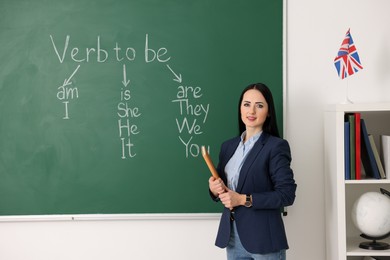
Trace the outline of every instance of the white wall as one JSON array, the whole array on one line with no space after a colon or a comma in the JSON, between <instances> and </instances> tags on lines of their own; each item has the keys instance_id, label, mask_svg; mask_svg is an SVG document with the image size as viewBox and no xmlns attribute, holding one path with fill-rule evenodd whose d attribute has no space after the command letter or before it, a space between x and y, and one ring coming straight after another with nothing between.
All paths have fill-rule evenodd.
<instances>
[{"instance_id":1,"label":"white wall","mask_svg":"<svg viewBox=\"0 0 390 260\"><path fill-rule=\"evenodd\" d=\"M347 85L349 92L349 98L354 102L390 102L390 34L388 13L390 9L390 1L384 0L367 1L363 0L328 0L324 1L302 0L290 0L287 4L287 54L287 110L286 121L287 137L292 148L293 156L293 165L298 186L296 203L291 208L286 221L289 236L290 248L288 255L290 260L325 259L324 195L323 144L323 109L326 104L340 103L345 100ZM356 74L344 80L338 78L333 62L346 32L350 27L351 33L360 56L364 69Z\"/></svg>"},{"instance_id":2,"label":"white wall","mask_svg":"<svg viewBox=\"0 0 390 260\"><path fill-rule=\"evenodd\" d=\"M222 249L217 249L213 244L218 221L214 220L137 220L125 221L121 220L109 221L61 221L39 222L20 222L0 223L0 260L6 260L120 260L167 259L171 260L212 259L224 259L225 253Z\"/></svg>"},{"instance_id":3,"label":"white wall","mask_svg":"<svg viewBox=\"0 0 390 260\"><path fill-rule=\"evenodd\" d=\"M288 254L288 260L325 259L325 250L323 144L323 108L325 104L342 102L345 98L345 91L347 84L350 94L350 99L355 102L390 102L390 34L388 13L390 9L390 1L384 0L369 1L365 0L290 0L287 5L287 92L286 137L289 141L293 152L293 166L298 187L296 203L289 210L289 214L285 219L290 247ZM88 259L107 260L135 259L139 260L160 259L178 260L205 259L225 259L225 251L213 246L218 224L216 217L211 219L179 220L78 221L39 222L0 222L0 260L84 260ZM364 69L347 80L338 79L333 62L347 29L350 28L363 65Z\"/></svg>"}]
</instances>

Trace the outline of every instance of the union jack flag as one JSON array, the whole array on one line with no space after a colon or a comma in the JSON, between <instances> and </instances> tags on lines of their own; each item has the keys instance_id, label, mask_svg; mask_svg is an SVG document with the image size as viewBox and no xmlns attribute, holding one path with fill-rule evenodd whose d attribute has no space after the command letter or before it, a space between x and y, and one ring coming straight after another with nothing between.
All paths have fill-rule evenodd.
<instances>
[{"instance_id":1,"label":"union jack flag","mask_svg":"<svg viewBox=\"0 0 390 260\"><path fill-rule=\"evenodd\" d=\"M348 30L343 41L336 58L334 59L334 63L340 78L343 79L354 74L363 68L361 64L359 56L357 52L356 48L349 30Z\"/></svg>"}]
</instances>

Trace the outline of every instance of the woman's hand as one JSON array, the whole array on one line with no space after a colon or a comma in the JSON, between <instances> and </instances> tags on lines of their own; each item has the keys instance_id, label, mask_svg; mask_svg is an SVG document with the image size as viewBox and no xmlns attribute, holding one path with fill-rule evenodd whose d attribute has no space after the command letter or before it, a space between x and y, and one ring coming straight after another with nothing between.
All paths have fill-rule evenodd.
<instances>
[{"instance_id":1,"label":"woman's hand","mask_svg":"<svg viewBox=\"0 0 390 260\"><path fill-rule=\"evenodd\" d=\"M240 194L232 190L228 189L227 189L225 193L219 194L219 197L221 201L225 207L230 209L231 210L235 207L242 205L244 205L246 200L246 195Z\"/></svg>"},{"instance_id":2,"label":"woman's hand","mask_svg":"<svg viewBox=\"0 0 390 260\"><path fill-rule=\"evenodd\" d=\"M236 192L227 188L223 181L220 178L216 179L214 177L210 177L209 180L209 188L215 197L219 197L221 201L225 207L230 209L231 210L235 207L237 206L244 205L246 200L246 195L243 195Z\"/></svg>"},{"instance_id":3,"label":"woman's hand","mask_svg":"<svg viewBox=\"0 0 390 260\"><path fill-rule=\"evenodd\" d=\"M219 178L217 179L211 176L209 179L209 188L211 192L212 192L215 197L219 197L219 195L225 192L228 188L227 188L222 180L222 179Z\"/></svg>"}]
</instances>

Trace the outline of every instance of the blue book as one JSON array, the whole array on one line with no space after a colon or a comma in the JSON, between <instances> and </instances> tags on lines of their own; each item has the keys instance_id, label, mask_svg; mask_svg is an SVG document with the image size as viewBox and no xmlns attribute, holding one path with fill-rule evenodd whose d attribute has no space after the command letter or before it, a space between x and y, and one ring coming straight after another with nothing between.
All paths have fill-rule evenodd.
<instances>
[{"instance_id":1,"label":"blue book","mask_svg":"<svg viewBox=\"0 0 390 260\"><path fill-rule=\"evenodd\" d=\"M346 180L350 180L351 179L350 172L351 171L350 166L350 122L346 121L345 123L344 121L344 146L345 158L344 162L345 166L345 178Z\"/></svg>"},{"instance_id":2,"label":"blue book","mask_svg":"<svg viewBox=\"0 0 390 260\"><path fill-rule=\"evenodd\" d=\"M369 140L369 135L365 124L364 119L361 119L361 132L362 136L361 153L361 157L364 169L366 173L366 177L372 177L376 179L381 179L379 171L372 148L372 147Z\"/></svg>"}]
</instances>

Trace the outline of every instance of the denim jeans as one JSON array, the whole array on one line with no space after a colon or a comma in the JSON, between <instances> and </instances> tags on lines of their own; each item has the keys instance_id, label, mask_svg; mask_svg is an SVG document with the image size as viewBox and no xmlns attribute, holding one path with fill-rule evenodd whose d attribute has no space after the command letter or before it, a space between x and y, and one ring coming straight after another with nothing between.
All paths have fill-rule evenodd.
<instances>
[{"instance_id":1,"label":"denim jeans","mask_svg":"<svg viewBox=\"0 0 390 260\"><path fill-rule=\"evenodd\" d=\"M286 250L282 250L280 251L262 255L263 254L254 254L247 252L243 246L242 245L239 238L236 226L236 225L233 221L232 226L232 231L229 243L226 250L227 250L227 260L286 260Z\"/></svg>"}]
</instances>

